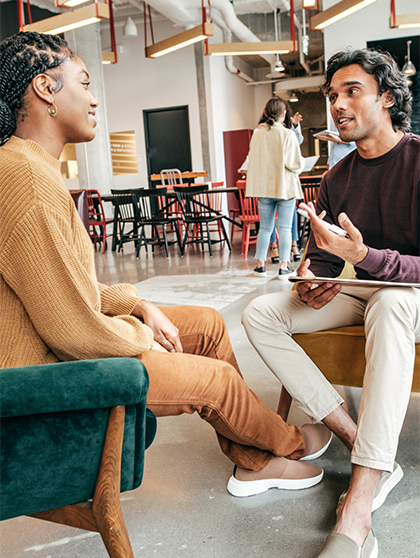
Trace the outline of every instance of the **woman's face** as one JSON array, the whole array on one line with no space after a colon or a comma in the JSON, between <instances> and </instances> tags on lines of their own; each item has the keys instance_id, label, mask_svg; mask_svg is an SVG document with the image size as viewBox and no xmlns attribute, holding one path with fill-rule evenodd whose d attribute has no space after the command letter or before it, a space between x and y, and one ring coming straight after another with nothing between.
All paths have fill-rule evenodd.
<instances>
[{"instance_id":1,"label":"woman's face","mask_svg":"<svg viewBox=\"0 0 420 558\"><path fill-rule=\"evenodd\" d=\"M64 82L63 87L54 95L54 102L57 108L57 120L60 124L60 128L67 143L76 143L92 141L95 137L95 128L97 124L95 117L95 109L99 104L89 91L89 75L83 62L76 55L74 57L60 65L61 75Z\"/></svg>"}]
</instances>

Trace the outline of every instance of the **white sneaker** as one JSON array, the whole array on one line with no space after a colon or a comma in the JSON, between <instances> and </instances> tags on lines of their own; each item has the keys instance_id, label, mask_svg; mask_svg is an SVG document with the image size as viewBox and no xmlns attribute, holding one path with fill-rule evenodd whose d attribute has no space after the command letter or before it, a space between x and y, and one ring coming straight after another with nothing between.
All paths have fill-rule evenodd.
<instances>
[{"instance_id":1,"label":"white sneaker","mask_svg":"<svg viewBox=\"0 0 420 558\"><path fill-rule=\"evenodd\" d=\"M266 468L259 472L255 472L245 469L239 468L235 466L233 474L229 480L227 489L231 495L238 497L246 497L256 495L267 491L272 488L291 490L298 490L308 488L317 484L322 480L324 472L321 468L315 465L300 461L293 460L289 460L283 457L274 457ZM238 476L243 480L238 480Z\"/></svg>"}]
</instances>

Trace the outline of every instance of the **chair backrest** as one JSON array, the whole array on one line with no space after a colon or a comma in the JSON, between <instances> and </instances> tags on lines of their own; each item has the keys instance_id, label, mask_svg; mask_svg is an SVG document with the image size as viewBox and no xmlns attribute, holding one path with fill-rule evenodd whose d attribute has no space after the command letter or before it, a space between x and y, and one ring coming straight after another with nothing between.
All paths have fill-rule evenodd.
<instances>
[{"instance_id":1,"label":"chair backrest","mask_svg":"<svg viewBox=\"0 0 420 558\"><path fill-rule=\"evenodd\" d=\"M166 222L168 218L166 198L167 190L166 188L158 188L160 189L131 190L133 200L137 208L138 220L139 224L158 224L162 222Z\"/></svg>"},{"instance_id":2,"label":"chair backrest","mask_svg":"<svg viewBox=\"0 0 420 558\"><path fill-rule=\"evenodd\" d=\"M208 194L209 203L210 207L214 210L219 213L222 211L223 197L223 193L213 193L209 195ZM211 190L216 190L222 188L224 188L224 182L212 182L211 185Z\"/></svg>"},{"instance_id":3,"label":"chair backrest","mask_svg":"<svg viewBox=\"0 0 420 558\"><path fill-rule=\"evenodd\" d=\"M178 169L165 169L160 172L161 180L162 185L167 185L182 184L183 180L182 179L181 171Z\"/></svg>"},{"instance_id":4,"label":"chair backrest","mask_svg":"<svg viewBox=\"0 0 420 558\"><path fill-rule=\"evenodd\" d=\"M105 219L105 215L102 203L102 200L99 191L92 189L87 189L86 192L88 207L89 219L97 221L103 220Z\"/></svg>"},{"instance_id":5,"label":"chair backrest","mask_svg":"<svg viewBox=\"0 0 420 558\"><path fill-rule=\"evenodd\" d=\"M316 204L318 193L319 188L322 177L301 177L300 180L304 198L304 203L312 202Z\"/></svg>"},{"instance_id":6,"label":"chair backrest","mask_svg":"<svg viewBox=\"0 0 420 558\"><path fill-rule=\"evenodd\" d=\"M245 182L239 181L237 183L238 187L240 203L240 207L241 211L240 218L242 221L255 222L259 221L258 199L255 197L246 197L246 186Z\"/></svg>"},{"instance_id":7,"label":"chair backrest","mask_svg":"<svg viewBox=\"0 0 420 558\"><path fill-rule=\"evenodd\" d=\"M217 214L209 206L208 186L204 183L203 185L193 186L175 186L174 189L177 195L182 211L185 221L192 220L196 221L202 218L209 218Z\"/></svg>"},{"instance_id":8,"label":"chair backrest","mask_svg":"<svg viewBox=\"0 0 420 558\"><path fill-rule=\"evenodd\" d=\"M137 221L137 207L133 199L133 196L131 190L128 189L124 190L110 190L113 195L113 202L115 207L115 211L118 212L118 219L122 222L132 222Z\"/></svg>"}]
</instances>

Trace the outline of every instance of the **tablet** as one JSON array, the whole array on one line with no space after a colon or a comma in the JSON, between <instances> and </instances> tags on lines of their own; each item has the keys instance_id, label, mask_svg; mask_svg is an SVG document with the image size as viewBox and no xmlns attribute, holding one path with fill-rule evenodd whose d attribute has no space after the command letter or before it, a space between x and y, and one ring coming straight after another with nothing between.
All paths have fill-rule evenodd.
<instances>
[{"instance_id":1,"label":"tablet","mask_svg":"<svg viewBox=\"0 0 420 558\"><path fill-rule=\"evenodd\" d=\"M321 131L314 134L313 135L315 138L319 136L331 135L336 136L338 137L338 133L333 132L327 129L322 131Z\"/></svg>"},{"instance_id":2,"label":"tablet","mask_svg":"<svg viewBox=\"0 0 420 558\"><path fill-rule=\"evenodd\" d=\"M310 277L289 277L288 280L293 283L311 282L320 284L325 283L340 284L349 286L379 288L388 287L409 287L420 288L420 283L408 283L384 281L353 279L336 278L316 277L308 278Z\"/></svg>"}]
</instances>

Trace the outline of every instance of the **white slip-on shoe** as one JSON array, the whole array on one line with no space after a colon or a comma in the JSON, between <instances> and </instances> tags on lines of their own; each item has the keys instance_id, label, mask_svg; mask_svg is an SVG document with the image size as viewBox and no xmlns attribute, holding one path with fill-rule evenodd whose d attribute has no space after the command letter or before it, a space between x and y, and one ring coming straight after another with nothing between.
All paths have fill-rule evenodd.
<instances>
[{"instance_id":1,"label":"white slip-on shoe","mask_svg":"<svg viewBox=\"0 0 420 558\"><path fill-rule=\"evenodd\" d=\"M400 465L396 462L394 462L394 467L392 473L383 470L380 478L372 505L372 512L376 511L380 507L382 506L391 490L398 484L403 477L404 474ZM338 502L338 507L339 507L347 494L347 490L340 495Z\"/></svg>"},{"instance_id":2,"label":"white slip-on shoe","mask_svg":"<svg viewBox=\"0 0 420 558\"><path fill-rule=\"evenodd\" d=\"M228 483L227 489L231 495L238 497L246 497L256 495L265 492L271 488L290 490L299 490L311 487L319 483L323 477L323 470L317 466L299 461L294 461L281 457L275 457L263 471L257 472L239 468L235 466L233 474Z\"/></svg>"},{"instance_id":3,"label":"white slip-on shoe","mask_svg":"<svg viewBox=\"0 0 420 558\"><path fill-rule=\"evenodd\" d=\"M346 535L333 531L327 538L321 551L317 558L378 558L378 544L372 530L370 530L364 542L362 547L359 547L355 541Z\"/></svg>"}]
</instances>

